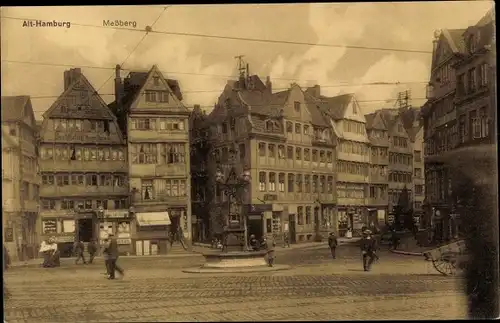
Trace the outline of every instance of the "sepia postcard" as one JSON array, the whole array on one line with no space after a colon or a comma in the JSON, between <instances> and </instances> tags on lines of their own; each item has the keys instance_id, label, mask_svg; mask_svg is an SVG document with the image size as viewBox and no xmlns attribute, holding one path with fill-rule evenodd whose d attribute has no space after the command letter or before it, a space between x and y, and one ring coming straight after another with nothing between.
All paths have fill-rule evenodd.
<instances>
[{"instance_id":1,"label":"sepia postcard","mask_svg":"<svg viewBox=\"0 0 500 323\"><path fill-rule=\"evenodd\" d=\"M500 292L497 142L496 20L494 1L424 1L420 2L374 2L231 4L153 4L110 6L9 6L0 9L1 37L2 225L4 322L141 322L426 320L493 319L499 318Z\"/></svg>"}]
</instances>

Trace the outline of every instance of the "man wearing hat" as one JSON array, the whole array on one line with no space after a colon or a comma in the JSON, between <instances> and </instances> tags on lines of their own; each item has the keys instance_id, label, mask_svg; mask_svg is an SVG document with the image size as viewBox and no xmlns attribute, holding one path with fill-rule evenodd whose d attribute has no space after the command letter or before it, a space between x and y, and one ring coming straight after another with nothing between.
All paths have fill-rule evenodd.
<instances>
[{"instance_id":1,"label":"man wearing hat","mask_svg":"<svg viewBox=\"0 0 500 323\"><path fill-rule=\"evenodd\" d=\"M108 275L108 279L115 279L115 272L118 271L124 277L124 270L117 265L118 253L118 244L116 239L113 234L109 234L107 243L105 243L103 252L107 270Z\"/></svg>"},{"instance_id":2,"label":"man wearing hat","mask_svg":"<svg viewBox=\"0 0 500 323\"><path fill-rule=\"evenodd\" d=\"M331 251L332 258L335 259L336 259L336 248L338 244L338 242L337 237L336 237L334 232L331 232L328 239L328 244Z\"/></svg>"},{"instance_id":3,"label":"man wearing hat","mask_svg":"<svg viewBox=\"0 0 500 323\"><path fill-rule=\"evenodd\" d=\"M369 271L373 262L376 257L377 243L375 239L371 236L371 231L367 229L367 230L363 231L363 237L361 240L361 245L360 245L362 253L364 271Z\"/></svg>"}]
</instances>

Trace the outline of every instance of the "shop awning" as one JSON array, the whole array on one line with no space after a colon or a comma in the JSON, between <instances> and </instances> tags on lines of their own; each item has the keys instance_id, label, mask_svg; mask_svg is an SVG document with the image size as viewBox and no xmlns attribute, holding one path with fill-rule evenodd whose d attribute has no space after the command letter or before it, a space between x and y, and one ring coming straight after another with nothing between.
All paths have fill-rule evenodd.
<instances>
[{"instance_id":1,"label":"shop awning","mask_svg":"<svg viewBox=\"0 0 500 323\"><path fill-rule=\"evenodd\" d=\"M170 217L168 213L169 212L149 212L147 213L136 213L136 219L139 225L142 226L162 226L169 225L171 224Z\"/></svg>"}]
</instances>

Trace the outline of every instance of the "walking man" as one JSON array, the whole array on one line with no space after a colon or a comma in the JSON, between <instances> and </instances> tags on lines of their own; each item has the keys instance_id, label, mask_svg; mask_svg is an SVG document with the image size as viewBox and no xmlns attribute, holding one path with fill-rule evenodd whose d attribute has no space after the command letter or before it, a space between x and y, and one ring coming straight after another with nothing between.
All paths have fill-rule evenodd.
<instances>
[{"instance_id":1,"label":"walking man","mask_svg":"<svg viewBox=\"0 0 500 323\"><path fill-rule=\"evenodd\" d=\"M92 239L88 245L87 247L89 254L89 264L92 264L94 259L97 252L97 244L95 240L96 239Z\"/></svg>"},{"instance_id":2,"label":"walking man","mask_svg":"<svg viewBox=\"0 0 500 323\"><path fill-rule=\"evenodd\" d=\"M108 279L112 280L115 279L115 272L117 271L122 276L124 276L124 270L117 265L118 253L118 246L117 241L113 234L108 235L108 241L104 248L105 258L107 259L106 264L107 262Z\"/></svg>"},{"instance_id":3,"label":"walking man","mask_svg":"<svg viewBox=\"0 0 500 323\"><path fill-rule=\"evenodd\" d=\"M283 236L283 240L284 244L283 247L290 247L290 241L289 232L287 231L285 231Z\"/></svg>"},{"instance_id":4,"label":"walking man","mask_svg":"<svg viewBox=\"0 0 500 323\"><path fill-rule=\"evenodd\" d=\"M83 241L80 241L76 240L74 246L74 252L76 256L77 260L76 258L75 264L78 264L79 260L82 259L84 265L86 262L84 255L84 245Z\"/></svg>"},{"instance_id":5,"label":"walking man","mask_svg":"<svg viewBox=\"0 0 500 323\"><path fill-rule=\"evenodd\" d=\"M363 237L361 240L361 248L363 260L363 263L364 271L369 271L373 262L377 257L376 255L377 245L376 241L371 235L371 231L366 229L363 233Z\"/></svg>"},{"instance_id":6,"label":"walking man","mask_svg":"<svg viewBox=\"0 0 500 323\"><path fill-rule=\"evenodd\" d=\"M331 232L328 239L329 249L330 247L332 258L335 259L336 259L336 248L338 244L338 242L337 237L336 237L334 232Z\"/></svg>"}]
</instances>

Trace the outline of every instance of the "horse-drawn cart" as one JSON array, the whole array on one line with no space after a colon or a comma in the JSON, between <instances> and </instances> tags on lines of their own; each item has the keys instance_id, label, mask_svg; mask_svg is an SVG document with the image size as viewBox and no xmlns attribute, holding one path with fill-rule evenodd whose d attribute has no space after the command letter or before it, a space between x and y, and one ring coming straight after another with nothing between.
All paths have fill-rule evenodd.
<instances>
[{"instance_id":1,"label":"horse-drawn cart","mask_svg":"<svg viewBox=\"0 0 500 323\"><path fill-rule=\"evenodd\" d=\"M465 240L459 240L429 251L424 253L424 255L427 259L431 260L435 269L440 273L446 276L451 276L455 275L460 272L464 269L468 259L468 254L466 249Z\"/></svg>"}]
</instances>

